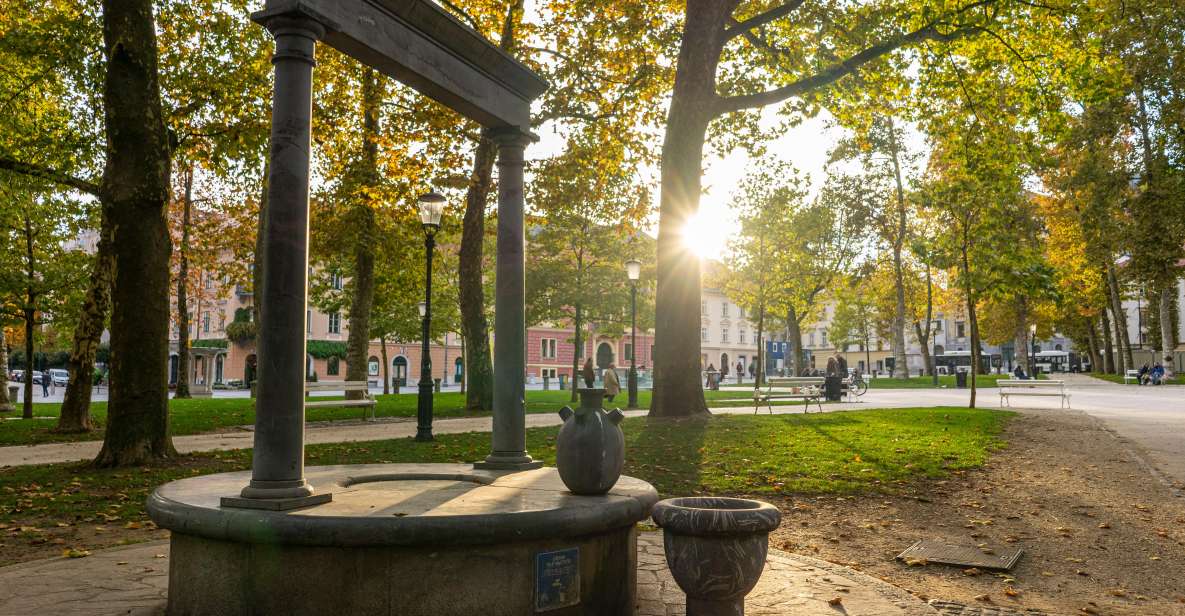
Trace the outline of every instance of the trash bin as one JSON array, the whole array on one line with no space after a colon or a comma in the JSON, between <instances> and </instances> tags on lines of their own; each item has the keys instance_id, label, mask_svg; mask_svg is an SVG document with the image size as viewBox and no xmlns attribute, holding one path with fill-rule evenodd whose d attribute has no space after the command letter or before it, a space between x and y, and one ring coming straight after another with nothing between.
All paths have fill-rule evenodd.
<instances>
[{"instance_id":1,"label":"trash bin","mask_svg":"<svg viewBox=\"0 0 1185 616\"><path fill-rule=\"evenodd\" d=\"M824 395L827 400L833 402L841 401L842 397L842 385L843 377L837 375L825 376L824 389Z\"/></svg>"},{"instance_id":2,"label":"trash bin","mask_svg":"<svg viewBox=\"0 0 1185 616\"><path fill-rule=\"evenodd\" d=\"M568 375L564 374L559 374L559 389L562 391L567 389L567 381Z\"/></svg>"},{"instance_id":3,"label":"trash bin","mask_svg":"<svg viewBox=\"0 0 1185 616\"><path fill-rule=\"evenodd\" d=\"M8 385L9 398L9 402L14 404L18 402L19 386L15 385Z\"/></svg>"},{"instance_id":4,"label":"trash bin","mask_svg":"<svg viewBox=\"0 0 1185 616\"><path fill-rule=\"evenodd\" d=\"M442 379L440 378L435 378L433 379L434 383L434 389L435 393L440 393L441 391L441 387Z\"/></svg>"},{"instance_id":5,"label":"trash bin","mask_svg":"<svg viewBox=\"0 0 1185 616\"><path fill-rule=\"evenodd\" d=\"M550 377L546 375L544 376L543 377L543 390L545 391L549 390L550 378Z\"/></svg>"},{"instance_id":6,"label":"trash bin","mask_svg":"<svg viewBox=\"0 0 1185 616\"><path fill-rule=\"evenodd\" d=\"M400 394L400 387L402 379L394 377L390 380L392 381L392 385L391 389L393 394Z\"/></svg>"},{"instance_id":7,"label":"trash bin","mask_svg":"<svg viewBox=\"0 0 1185 616\"><path fill-rule=\"evenodd\" d=\"M956 371L956 384L957 388L967 388L968 373L964 371Z\"/></svg>"}]
</instances>

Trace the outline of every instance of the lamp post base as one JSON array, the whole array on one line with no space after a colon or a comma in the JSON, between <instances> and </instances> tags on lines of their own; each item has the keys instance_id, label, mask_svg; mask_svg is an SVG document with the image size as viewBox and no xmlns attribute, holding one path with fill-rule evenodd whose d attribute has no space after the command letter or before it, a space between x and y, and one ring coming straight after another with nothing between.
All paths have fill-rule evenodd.
<instances>
[{"instance_id":1,"label":"lamp post base","mask_svg":"<svg viewBox=\"0 0 1185 616\"><path fill-rule=\"evenodd\" d=\"M416 441L425 442L435 440L432 433L433 409L433 398L434 389L432 381L421 379L418 386L417 432L415 438Z\"/></svg>"},{"instance_id":2,"label":"lamp post base","mask_svg":"<svg viewBox=\"0 0 1185 616\"><path fill-rule=\"evenodd\" d=\"M628 376L628 409L634 409L638 408L638 385L637 372L635 367L631 366Z\"/></svg>"}]
</instances>

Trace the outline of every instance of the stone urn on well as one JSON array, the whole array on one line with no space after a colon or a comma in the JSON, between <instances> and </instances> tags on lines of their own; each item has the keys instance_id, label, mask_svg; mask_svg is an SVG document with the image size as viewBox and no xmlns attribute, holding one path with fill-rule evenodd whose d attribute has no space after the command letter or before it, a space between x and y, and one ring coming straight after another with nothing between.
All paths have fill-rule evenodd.
<instances>
[{"instance_id":1,"label":"stone urn on well","mask_svg":"<svg viewBox=\"0 0 1185 616\"><path fill-rule=\"evenodd\" d=\"M766 561L769 533L778 527L781 518L780 511L771 504L753 500L717 497L671 498L658 502L652 510L653 521L664 530L664 548L668 566L677 584L687 595L687 616L742 616L744 612L744 598L754 588L762 573Z\"/></svg>"},{"instance_id":2,"label":"stone urn on well","mask_svg":"<svg viewBox=\"0 0 1185 616\"><path fill-rule=\"evenodd\" d=\"M624 463L624 435L618 425L625 415L618 409L606 412L602 408L605 389L580 389L581 404L575 411L566 406L558 412L564 421L556 440L556 466L561 479L565 485L572 493L580 495L598 495L607 493L616 483L621 475Z\"/></svg>"}]
</instances>

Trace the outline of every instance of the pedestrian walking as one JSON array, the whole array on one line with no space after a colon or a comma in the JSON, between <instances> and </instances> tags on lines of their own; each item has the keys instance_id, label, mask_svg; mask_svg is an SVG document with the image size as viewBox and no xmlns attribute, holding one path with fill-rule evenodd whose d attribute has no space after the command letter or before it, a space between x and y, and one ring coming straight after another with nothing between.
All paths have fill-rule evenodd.
<instances>
[{"instance_id":1,"label":"pedestrian walking","mask_svg":"<svg viewBox=\"0 0 1185 616\"><path fill-rule=\"evenodd\" d=\"M582 369L581 374L586 384L586 388L592 388L595 381L595 373L591 357L588 357Z\"/></svg>"},{"instance_id":2,"label":"pedestrian walking","mask_svg":"<svg viewBox=\"0 0 1185 616\"><path fill-rule=\"evenodd\" d=\"M620 386L619 379L616 372L616 366L611 363L604 372L602 377L606 398L609 402L613 401L614 397L620 393Z\"/></svg>"}]
</instances>

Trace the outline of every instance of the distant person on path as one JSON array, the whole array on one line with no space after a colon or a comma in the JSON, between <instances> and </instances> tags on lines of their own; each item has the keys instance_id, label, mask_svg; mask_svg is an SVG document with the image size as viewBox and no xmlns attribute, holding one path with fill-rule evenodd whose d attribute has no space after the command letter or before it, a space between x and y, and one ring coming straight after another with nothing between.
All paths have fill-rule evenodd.
<instances>
[{"instance_id":1,"label":"distant person on path","mask_svg":"<svg viewBox=\"0 0 1185 616\"><path fill-rule=\"evenodd\" d=\"M620 393L620 385L616 370L616 366L611 363L606 369L602 376L606 399L612 403L614 397Z\"/></svg>"},{"instance_id":2,"label":"distant person on path","mask_svg":"<svg viewBox=\"0 0 1185 616\"><path fill-rule=\"evenodd\" d=\"M849 376L848 365L846 360L837 350L835 354L835 359L837 364L838 372L838 376L845 377Z\"/></svg>"},{"instance_id":3,"label":"distant person on path","mask_svg":"<svg viewBox=\"0 0 1185 616\"><path fill-rule=\"evenodd\" d=\"M728 363L722 363L721 372L720 377L718 382L725 382L730 373L729 371L730 369Z\"/></svg>"},{"instance_id":4,"label":"distant person on path","mask_svg":"<svg viewBox=\"0 0 1185 616\"><path fill-rule=\"evenodd\" d=\"M49 398L49 384L53 377L47 372L43 372L41 379L41 383L43 391L43 397Z\"/></svg>"},{"instance_id":5,"label":"distant person on path","mask_svg":"<svg viewBox=\"0 0 1185 616\"><path fill-rule=\"evenodd\" d=\"M742 363L738 361L736 368L736 372L738 381L741 379L745 372L744 367Z\"/></svg>"},{"instance_id":6,"label":"distant person on path","mask_svg":"<svg viewBox=\"0 0 1185 616\"><path fill-rule=\"evenodd\" d=\"M1137 383L1139 385L1146 385L1151 379L1151 369L1146 362L1139 370L1138 374Z\"/></svg>"},{"instance_id":7,"label":"distant person on path","mask_svg":"<svg viewBox=\"0 0 1185 616\"><path fill-rule=\"evenodd\" d=\"M835 376L839 375L839 364L836 355L828 358L826 366L826 376Z\"/></svg>"},{"instance_id":8,"label":"distant person on path","mask_svg":"<svg viewBox=\"0 0 1185 616\"><path fill-rule=\"evenodd\" d=\"M1014 377L1019 380L1028 380L1028 376L1025 372L1022 365L1018 363L1014 369L1013 374Z\"/></svg>"},{"instance_id":9,"label":"distant person on path","mask_svg":"<svg viewBox=\"0 0 1185 616\"><path fill-rule=\"evenodd\" d=\"M592 358L588 357L582 369L581 374L586 384L586 388L592 388L595 381L595 372L593 366Z\"/></svg>"}]
</instances>

